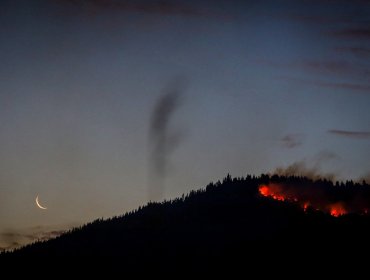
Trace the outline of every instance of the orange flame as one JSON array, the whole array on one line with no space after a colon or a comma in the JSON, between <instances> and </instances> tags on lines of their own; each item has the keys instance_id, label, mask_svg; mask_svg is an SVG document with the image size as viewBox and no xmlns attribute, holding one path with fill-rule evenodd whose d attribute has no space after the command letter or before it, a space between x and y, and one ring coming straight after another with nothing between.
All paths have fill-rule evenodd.
<instances>
[{"instance_id":1,"label":"orange flame","mask_svg":"<svg viewBox=\"0 0 370 280\"><path fill-rule=\"evenodd\" d=\"M343 206L339 203L331 205L330 209L330 213L332 216L337 217L347 214L347 212Z\"/></svg>"},{"instance_id":2,"label":"orange flame","mask_svg":"<svg viewBox=\"0 0 370 280\"><path fill-rule=\"evenodd\" d=\"M265 185L261 185L259 188L259 191L262 195L268 197L266 196L270 196L270 192L269 188Z\"/></svg>"},{"instance_id":3,"label":"orange flame","mask_svg":"<svg viewBox=\"0 0 370 280\"><path fill-rule=\"evenodd\" d=\"M309 205L308 201L307 203L306 201L303 205L303 208L305 212L306 212Z\"/></svg>"},{"instance_id":4,"label":"orange flame","mask_svg":"<svg viewBox=\"0 0 370 280\"><path fill-rule=\"evenodd\" d=\"M273 190L273 188L271 188L265 185L261 185L259 189L260 194L266 197L271 197L276 200L283 201L287 200L286 199L285 196L279 193L278 190Z\"/></svg>"},{"instance_id":5,"label":"orange flame","mask_svg":"<svg viewBox=\"0 0 370 280\"><path fill-rule=\"evenodd\" d=\"M269 185L261 185L259 188L259 192L262 196L269 197L279 201L284 201L299 202L299 199L297 197L284 193L284 190L280 185L276 184L271 184ZM328 208L327 208L330 215L334 217L338 217L347 214L348 212L345 208L342 203L336 203L334 204L330 204ZM306 212L309 206L313 207L312 202L308 201L307 201L302 204L300 204L304 211ZM367 214L369 210L365 209L364 213ZM317 207L317 204L315 208L315 209L319 210L323 210Z\"/></svg>"}]
</instances>

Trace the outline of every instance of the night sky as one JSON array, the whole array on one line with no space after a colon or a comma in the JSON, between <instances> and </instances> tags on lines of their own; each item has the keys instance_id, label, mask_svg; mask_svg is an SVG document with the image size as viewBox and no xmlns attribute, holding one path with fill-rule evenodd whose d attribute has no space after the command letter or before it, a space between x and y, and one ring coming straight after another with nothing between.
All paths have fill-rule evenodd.
<instances>
[{"instance_id":1,"label":"night sky","mask_svg":"<svg viewBox=\"0 0 370 280\"><path fill-rule=\"evenodd\" d=\"M0 249L56 234L60 231L99 218L122 214L149 201L175 197L223 177L229 172L234 176L272 172L294 166L298 174L326 174L332 178L360 180L370 176L370 0L244 1L217 0L213 1L168 0L160 1L116 0L0 0ZM47 210L37 208L34 201L37 195Z\"/></svg>"}]
</instances>

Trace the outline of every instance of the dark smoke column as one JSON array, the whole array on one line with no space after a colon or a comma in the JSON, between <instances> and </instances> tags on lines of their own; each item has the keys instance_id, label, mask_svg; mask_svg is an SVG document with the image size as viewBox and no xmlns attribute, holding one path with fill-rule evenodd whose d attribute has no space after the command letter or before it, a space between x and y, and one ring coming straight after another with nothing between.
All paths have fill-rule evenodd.
<instances>
[{"instance_id":1,"label":"dark smoke column","mask_svg":"<svg viewBox=\"0 0 370 280\"><path fill-rule=\"evenodd\" d=\"M178 85L169 88L157 101L151 116L149 136L149 147L150 151L149 166L150 170L148 186L149 186L149 199L152 201L156 201L163 198L165 178L166 178L167 161L170 154L177 145L179 140L170 129L170 122L173 117L173 115L180 104L180 93L181 91Z\"/></svg>"}]
</instances>

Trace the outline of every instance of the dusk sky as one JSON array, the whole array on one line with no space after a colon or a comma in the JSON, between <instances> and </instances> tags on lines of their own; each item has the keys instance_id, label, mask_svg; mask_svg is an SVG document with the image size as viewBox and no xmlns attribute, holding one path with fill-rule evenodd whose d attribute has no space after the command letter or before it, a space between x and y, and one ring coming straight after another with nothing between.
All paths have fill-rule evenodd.
<instances>
[{"instance_id":1,"label":"dusk sky","mask_svg":"<svg viewBox=\"0 0 370 280\"><path fill-rule=\"evenodd\" d=\"M295 166L299 175L316 173L332 175L338 180L370 178L370 0L337 0L205 1L165 0L159 1L119 0L0 0L0 249L47 236L98 218L122 214L148 202L177 196L222 178L228 173L234 176L268 173ZM37 195L47 210L37 208L34 201Z\"/></svg>"}]
</instances>

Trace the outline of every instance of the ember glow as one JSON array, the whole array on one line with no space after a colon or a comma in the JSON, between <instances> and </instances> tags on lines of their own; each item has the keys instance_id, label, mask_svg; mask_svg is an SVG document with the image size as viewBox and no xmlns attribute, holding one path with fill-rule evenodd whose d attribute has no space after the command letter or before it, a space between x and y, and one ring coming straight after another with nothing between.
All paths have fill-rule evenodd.
<instances>
[{"instance_id":1,"label":"ember glow","mask_svg":"<svg viewBox=\"0 0 370 280\"><path fill-rule=\"evenodd\" d=\"M303 205L304 212L305 211L307 211L308 206L309 208L309 203L307 202L306 201Z\"/></svg>"},{"instance_id":2,"label":"ember glow","mask_svg":"<svg viewBox=\"0 0 370 280\"><path fill-rule=\"evenodd\" d=\"M347 212L343 206L339 203L337 204L335 204L331 205L330 214L335 217L338 217L342 215L347 214Z\"/></svg>"},{"instance_id":3,"label":"ember glow","mask_svg":"<svg viewBox=\"0 0 370 280\"><path fill-rule=\"evenodd\" d=\"M268 196L269 196L275 199L280 201L284 201L285 199L285 197L267 186L263 185L264 186L261 186L259 190L262 195L267 197Z\"/></svg>"},{"instance_id":4,"label":"ember glow","mask_svg":"<svg viewBox=\"0 0 370 280\"><path fill-rule=\"evenodd\" d=\"M280 185L276 184L271 184L267 185L261 185L259 189L259 191L263 196L267 197L271 197L276 200L283 201L291 201L298 202L298 198L291 194L287 192L284 192L282 187Z\"/></svg>"},{"instance_id":5,"label":"ember glow","mask_svg":"<svg viewBox=\"0 0 370 280\"><path fill-rule=\"evenodd\" d=\"M325 194L318 192L313 189L309 195L307 195L307 190L302 190L299 193L299 188L277 184L272 183L267 185L261 185L259 188L259 192L262 196L269 197L276 200L281 201L287 201L299 204L305 212L309 209L314 209L318 211L322 211L327 213L335 217L339 217L348 213L356 211L349 211L350 205L339 201L334 203L329 201ZM368 214L368 209L364 208L361 212L357 211L357 213ZM310 199L306 198L310 197Z\"/></svg>"}]
</instances>

